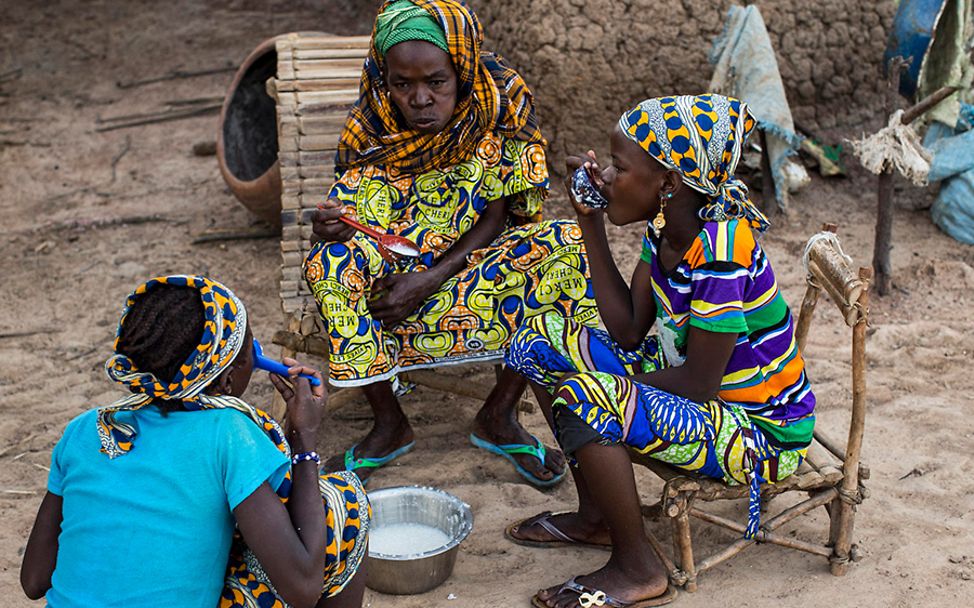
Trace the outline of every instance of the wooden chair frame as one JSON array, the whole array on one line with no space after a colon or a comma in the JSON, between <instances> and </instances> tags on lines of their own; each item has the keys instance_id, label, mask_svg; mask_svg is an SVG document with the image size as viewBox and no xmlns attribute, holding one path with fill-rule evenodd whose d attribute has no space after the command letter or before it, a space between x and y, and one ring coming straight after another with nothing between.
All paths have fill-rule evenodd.
<instances>
[{"instance_id":1,"label":"wooden chair frame","mask_svg":"<svg viewBox=\"0 0 974 608\"><path fill-rule=\"evenodd\" d=\"M671 560L661 551L672 582L690 592L696 591L698 574L716 566L755 544L770 543L828 558L832 575L841 576L846 573L850 562L860 559L853 537L856 508L868 494L862 482L869 477L869 468L860 461L866 409L866 353L865 348L871 268L861 267L856 274L851 268L850 260L842 254L835 236L835 225L825 224L823 232L812 237L806 250L807 286L796 325L796 338L799 348L804 351L811 320L820 295L823 290L838 308L852 334L852 390L851 415L846 445L841 444L817 425L806 458L796 473L776 484L766 484L761 488L765 508L772 497L788 492L805 492L808 496L804 500L763 521L755 538L744 540L745 525L700 509L695 503L729 499L747 499L749 489L744 485L730 486L719 480L695 476L645 456L633 454L634 462L646 466L665 481L660 502L652 507L643 507L644 516L663 516L671 521L675 560ZM731 530L742 536L703 560L695 560L690 525L690 517ZM786 536L777 531L781 526L821 506L827 509L830 521L827 543L816 544Z\"/></svg>"}]
</instances>

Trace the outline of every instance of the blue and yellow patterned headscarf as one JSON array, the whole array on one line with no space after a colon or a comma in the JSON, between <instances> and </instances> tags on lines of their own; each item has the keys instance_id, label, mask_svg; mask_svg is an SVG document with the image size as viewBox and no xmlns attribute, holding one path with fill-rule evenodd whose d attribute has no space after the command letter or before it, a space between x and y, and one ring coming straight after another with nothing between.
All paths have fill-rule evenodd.
<instances>
[{"instance_id":1,"label":"blue and yellow patterned headscarf","mask_svg":"<svg viewBox=\"0 0 974 608\"><path fill-rule=\"evenodd\" d=\"M621 116L618 124L623 133L666 167L680 173L684 184L707 196L708 202L697 213L705 221L724 221L736 218L746 219L754 229L763 232L770 225L768 220L749 198L746 185L734 176L747 137L755 125L746 103L737 99L714 94L695 96L678 96L647 99Z\"/></svg>"},{"instance_id":2,"label":"blue and yellow patterned headscarf","mask_svg":"<svg viewBox=\"0 0 974 608\"><path fill-rule=\"evenodd\" d=\"M106 371L112 380L128 388L133 393L98 411L97 423L102 452L113 458L126 454L132 449L137 430L134 424L120 422L114 417L118 412L139 410L158 398L182 401L186 409L193 410L220 408L231 408L243 412L263 428L277 444L283 443L283 433L274 421L239 398L222 395L218 396L205 394L205 389L229 367L243 348L252 348L252 344L244 344L247 322L246 310L242 302L224 285L201 276L174 275L154 278L141 285L129 296L117 330L114 347L117 353L106 362ZM187 358L171 382L163 382L151 373L138 370L131 359L118 351L119 338L129 312L137 300L159 285L173 285L193 288L199 290L204 312L204 328L200 344Z\"/></svg>"}]
</instances>

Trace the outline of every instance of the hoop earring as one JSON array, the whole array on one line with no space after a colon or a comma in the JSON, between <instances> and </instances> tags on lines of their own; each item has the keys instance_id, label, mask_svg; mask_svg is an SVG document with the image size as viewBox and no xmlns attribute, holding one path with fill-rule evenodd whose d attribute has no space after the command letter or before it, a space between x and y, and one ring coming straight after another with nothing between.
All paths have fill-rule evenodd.
<instances>
[{"instance_id":1,"label":"hoop earring","mask_svg":"<svg viewBox=\"0 0 974 608\"><path fill-rule=\"evenodd\" d=\"M660 209L657 215L652 221L652 228L656 237L659 238L661 231L666 226L666 221L664 211L667 201L672 198L672 193L668 193L664 195L660 194Z\"/></svg>"}]
</instances>

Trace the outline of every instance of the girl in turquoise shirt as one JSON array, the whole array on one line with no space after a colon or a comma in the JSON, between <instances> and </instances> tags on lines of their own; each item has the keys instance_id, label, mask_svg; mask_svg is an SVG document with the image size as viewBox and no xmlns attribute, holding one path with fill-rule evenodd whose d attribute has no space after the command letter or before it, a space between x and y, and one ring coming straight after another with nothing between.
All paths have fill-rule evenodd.
<instances>
[{"instance_id":1,"label":"girl in turquoise shirt","mask_svg":"<svg viewBox=\"0 0 974 608\"><path fill-rule=\"evenodd\" d=\"M288 359L290 379L271 374L271 381L287 402L287 422L282 429L271 417L240 399L253 373L253 340L243 304L227 287L203 277L173 276L151 279L130 295L118 330L114 355L106 365L109 376L131 392L110 406L85 412L70 422L53 452L47 493L42 502L24 555L21 582L30 599L45 597L49 606L270 607L361 606L365 577L356 575L365 552L370 512L361 484L352 472L318 476L317 429L326 396L320 373ZM297 374L311 374L320 381L314 387Z\"/></svg>"}]
</instances>

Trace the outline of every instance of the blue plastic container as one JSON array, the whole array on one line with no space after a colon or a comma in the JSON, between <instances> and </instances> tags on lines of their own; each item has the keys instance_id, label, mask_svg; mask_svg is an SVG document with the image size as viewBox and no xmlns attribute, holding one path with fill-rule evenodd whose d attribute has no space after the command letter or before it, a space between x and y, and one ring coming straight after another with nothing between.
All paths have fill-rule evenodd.
<instances>
[{"instance_id":1,"label":"blue plastic container","mask_svg":"<svg viewBox=\"0 0 974 608\"><path fill-rule=\"evenodd\" d=\"M928 52L933 42L938 24L948 0L901 0L895 17L884 57L884 72L888 72L889 61L896 56L901 56L906 59L913 58L900 81L899 92L908 99L915 101L918 86L923 73Z\"/></svg>"}]
</instances>

